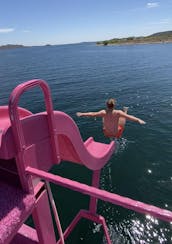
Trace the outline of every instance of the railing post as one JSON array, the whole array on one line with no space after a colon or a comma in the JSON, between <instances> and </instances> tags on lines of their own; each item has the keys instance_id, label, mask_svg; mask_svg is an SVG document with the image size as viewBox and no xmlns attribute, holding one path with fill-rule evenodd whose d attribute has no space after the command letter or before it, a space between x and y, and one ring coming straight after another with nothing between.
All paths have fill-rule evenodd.
<instances>
[{"instance_id":1,"label":"railing post","mask_svg":"<svg viewBox=\"0 0 172 244\"><path fill-rule=\"evenodd\" d=\"M35 207L32 214L33 218L39 241L39 243L44 244L55 244L56 242L55 236L52 219L50 210L49 206L49 202L46 190L44 189L40 196L37 198Z\"/></svg>"},{"instance_id":2,"label":"railing post","mask_svg":"<svg viewBox=\"0 0 172 244\"><path fill-rule=\"evenodd\" d=\"M99 188L99 183L101 170L95 170L97 171L93 171L92 180L92 186L98 188ZM89 211L94 214L96 214L97 210L97 198L93 197L90 197Z\"/></svg>"}]
</instances>

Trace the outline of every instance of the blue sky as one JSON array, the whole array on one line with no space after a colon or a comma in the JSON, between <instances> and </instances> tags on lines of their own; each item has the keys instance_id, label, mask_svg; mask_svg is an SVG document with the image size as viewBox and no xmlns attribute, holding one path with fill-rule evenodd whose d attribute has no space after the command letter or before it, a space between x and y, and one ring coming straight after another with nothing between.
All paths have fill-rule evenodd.
<instances>
[{"instance_id":1,"label":"blue sky","mask_svg":"<svg viewBox=\"0 0 172 244\"><path fill-rule=\"evenodd\" d=\"M151 1L141 0L66 0L1 0L0 5L0 45L11 44L38 45L75 43L87 41L96 41L121 37L147 35L162 31L172 30L172 0Z\"/></svg>"}]
</instances>

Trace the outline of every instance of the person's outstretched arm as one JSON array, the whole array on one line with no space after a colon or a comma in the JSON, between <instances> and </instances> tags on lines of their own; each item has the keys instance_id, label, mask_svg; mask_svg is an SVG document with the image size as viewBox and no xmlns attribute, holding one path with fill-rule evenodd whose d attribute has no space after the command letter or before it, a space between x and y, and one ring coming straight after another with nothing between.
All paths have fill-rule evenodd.
<instances>
[{"instance_id":1,"label":"person's outstretched arm","mask_svg":"<svg viewBox=\"0 0 172 244\"><path fill-rule=\"evenodd\" d=\"M143 120L134 116L128 114L123 112L124 111L120 111L120 116L126 118L128 120L135 121L133 122L138 122L140 124L145 124L147 123Z\"/></svg>"},{"instance_id":2,"label":"person's outstretched arm","mask_svg":"<svg viewBox=\"0 0 172 244\"><path fill-rule=\"evenodd\" d=\"M104 113L105 114L104 110L100 110L102 111L94 112L87 112L81 113L83 112L78 112L75 114L79 117L103 117Z\"/></svg>"}]
</instances>

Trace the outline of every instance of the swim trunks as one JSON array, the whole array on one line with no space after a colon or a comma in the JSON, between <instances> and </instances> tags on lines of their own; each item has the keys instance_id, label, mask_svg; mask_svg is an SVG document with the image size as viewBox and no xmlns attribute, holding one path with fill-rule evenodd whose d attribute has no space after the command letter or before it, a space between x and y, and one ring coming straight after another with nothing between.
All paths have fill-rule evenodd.
<instances>
[{"instance_id":1,"label":"swim trunks","mask_svg":"<svg viewBox=\"0 0 172 244\"><path fill-rule=\"evenodd\" d=\"M121 137L124 130L124 127L122 125L118 125L118 130L117 134L113 135L115 134L107 133L105 129L103 128L104 135L107 137L112 138L120 138Z\"/></svg>"},{"instance_id":2,"label":"swim trunks","mask_svg":"<svg viewBox=\"0 0 172 244\"><path fill-rule=\"evenodd\" d=\"M122 125L118 125L118 131L115 137L118 138L120 138L122 136L124 129L124 127Z\"/></svg>"}]
</instances>

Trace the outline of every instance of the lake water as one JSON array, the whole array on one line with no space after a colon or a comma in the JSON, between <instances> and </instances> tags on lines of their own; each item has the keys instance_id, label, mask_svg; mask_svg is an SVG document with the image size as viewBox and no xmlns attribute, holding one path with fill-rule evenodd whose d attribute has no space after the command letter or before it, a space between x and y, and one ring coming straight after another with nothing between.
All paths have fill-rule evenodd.
<instances>
[{"instance_id":1,"label":"lake water","mask_svg":"<svg viewBox=\"0 0 172 244\"><path fill-rule=\"evenodd\" d=\"M100 187L112 192L167 209L172 210L172 79L172 44L163 44L111 46L97 46L93 43L84 43L84 44L38 47L34 47L0 51L0 81L1 85L0 100L1 105L7 104L9 95L13 88L21 82L36 78L44 79L51 87L54 110L61 110L69 114L76 122L84 140L92 135L96 141L109 142L102 134L101 119L77 118L75 114L79 111L96 111L104 108L106 99L114 96L117 100L117 108L121 109L124 105L129 107L129 113L145 120L147 124L142 126L133 122L127 122L125 131L121 140L118 141L118 147L116 152L102 171ZM106 203L99 201L98 212L106 218L113 243L172 243L172 225L148 216L143 215ZM59 187L52 187L64 229L79 209L88 207L88 197ZM97 244L106 243L100 226L91 223L86 220L82 220L66 243L93 243ZM91 183L91 171L81 166L65 162L53 169L55 173L89 184ZM27 92L21 99L21 105L35 113L44 110L43 97L38 88L31 92Z\"/></svg>"}]
</instances>

